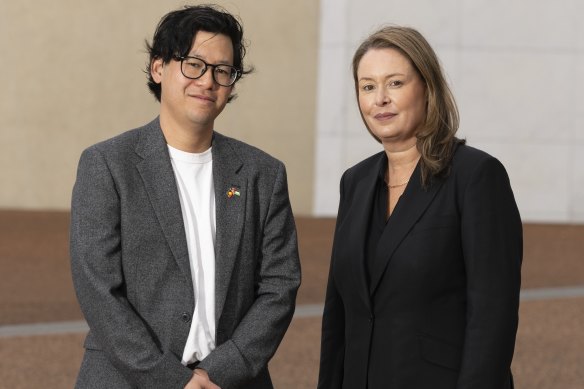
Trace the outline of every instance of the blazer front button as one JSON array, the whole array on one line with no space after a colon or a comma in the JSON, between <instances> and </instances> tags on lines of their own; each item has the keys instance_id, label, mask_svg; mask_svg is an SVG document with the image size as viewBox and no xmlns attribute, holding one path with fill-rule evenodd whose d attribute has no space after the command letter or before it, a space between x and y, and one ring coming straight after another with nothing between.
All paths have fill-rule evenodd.
<instances>
[{"instance_id":1,"label":"blazer front button","mask_svg":"<svg viewBox=\"0 0 584 389\"><path fill-rule=\"evenodd\" d=\"M187 312L183 312L181 316L183 322L188 323L191 321L191 315Z\"/></svg>"}]
</instances>

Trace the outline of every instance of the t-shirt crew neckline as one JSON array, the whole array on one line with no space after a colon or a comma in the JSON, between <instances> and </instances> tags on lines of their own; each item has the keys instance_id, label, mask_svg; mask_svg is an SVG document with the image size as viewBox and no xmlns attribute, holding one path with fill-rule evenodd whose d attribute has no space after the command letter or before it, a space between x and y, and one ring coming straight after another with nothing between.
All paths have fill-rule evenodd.
<instances>
[{"instance_id":1,"label":"t-shirt crew neckline","mask_svg":"<svg viewBox=\"0 0 584 389\"><path fill-rule=\"evenodd\" d=\"M181 162L195 164L203 164L212 161L212 147L201 153L192 153L183 151L175 148L167 144L171 158Z\"/></svg>"}]
</instances>

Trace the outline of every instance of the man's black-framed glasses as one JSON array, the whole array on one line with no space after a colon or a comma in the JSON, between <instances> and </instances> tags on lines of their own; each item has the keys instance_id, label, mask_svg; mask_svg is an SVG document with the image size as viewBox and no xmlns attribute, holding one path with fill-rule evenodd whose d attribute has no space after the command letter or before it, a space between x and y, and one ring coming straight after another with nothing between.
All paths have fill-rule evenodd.
<instances>
[{"instance_id":1,"label":"man's black-framed glasses","mask_svg":"<svg viewBox=\"0 0 584 389\"><path fill-rule=\"evenodd\" d=\"M183 57L176 56L175 59L181 62L181 72L186 78L193 79L198 79L204 75L208 68L212 68L212 76L215 82L220 85L226 87L232 86L237 81L241 75L241 71L233 66L222 64L209 64L200 58L189 56L181 56Z\"/></svg>"}]
</instances>

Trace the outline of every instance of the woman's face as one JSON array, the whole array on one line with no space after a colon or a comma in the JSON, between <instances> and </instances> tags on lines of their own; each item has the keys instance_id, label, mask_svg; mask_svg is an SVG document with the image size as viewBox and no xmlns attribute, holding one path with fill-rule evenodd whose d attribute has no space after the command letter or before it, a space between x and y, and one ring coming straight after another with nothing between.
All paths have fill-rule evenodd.
<instances>
[{"instance_id":1,"label":"woman's face","mask_svg":"<svg viewBox=\"0 0 584 389\"><path fill-rule=\"evenodd\" d=\"M425 85L421 78L408 59L400 51L390 48L372 49L366 52L359 63L357 71L359 108L368 127L374 135L378 137L385 146L391 146L396 150L412 146L416 141L415 134L426 118L426 100Z\"/></svg>"}]
</instances>

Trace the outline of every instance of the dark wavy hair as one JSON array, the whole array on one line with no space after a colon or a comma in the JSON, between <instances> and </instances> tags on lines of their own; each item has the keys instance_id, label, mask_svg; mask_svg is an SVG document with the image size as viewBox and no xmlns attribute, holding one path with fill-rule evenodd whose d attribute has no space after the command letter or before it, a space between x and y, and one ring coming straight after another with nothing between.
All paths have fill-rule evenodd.
<instances>
[{"instance_id":1,"label":"dark wavy hair","mask_svg":"<svg viewBox=\"0 0 584 389\"><path fill-rule=\"evenodd\" d=\"M188 6L168 13L160 20L153 37L152 44L145 42L149 58L145 71L148 77L147 84L151 92L160 103L161 97L161 85L155 82L151 74L151 66L154 60L162 59L164 63L168 63L176 57L186 56L189 52L198 31L205 31L210 33L223 34L230 38L233 45L234 61L233 66L241 70L242 75L249 74L253 69L245 69L243 62L246 51L245 41L243 39L243 28L238 19L224 9L216 5L199 5L195 6ZM228 102L237 96L231 95Z\"/></svg>"},{"instance_id":2,"label":"dark wavy hair","mask_svg":"<svg viewBox=\"0 0 584 389\"><path fill-rule=\"evenodd\" d=\"M466 142L455 137L459 124L459 114L454 97L447 83L438 59L433 49L424 37L416 30L412 28L399 26L386 26L375 32L363 41L353 56L352 67L357 97L359 93L357 72L360 61L369 50L390 48L398 50L408 59L423 81L426 88L426 117L422 126L416 133L418 150L421 155L420 159L422 186L427 187L432 179L448 175L450 168L450 163L457 144ZM379 142L381 141L367 127L371 135Z\"/></svg>"}]
</instances>

